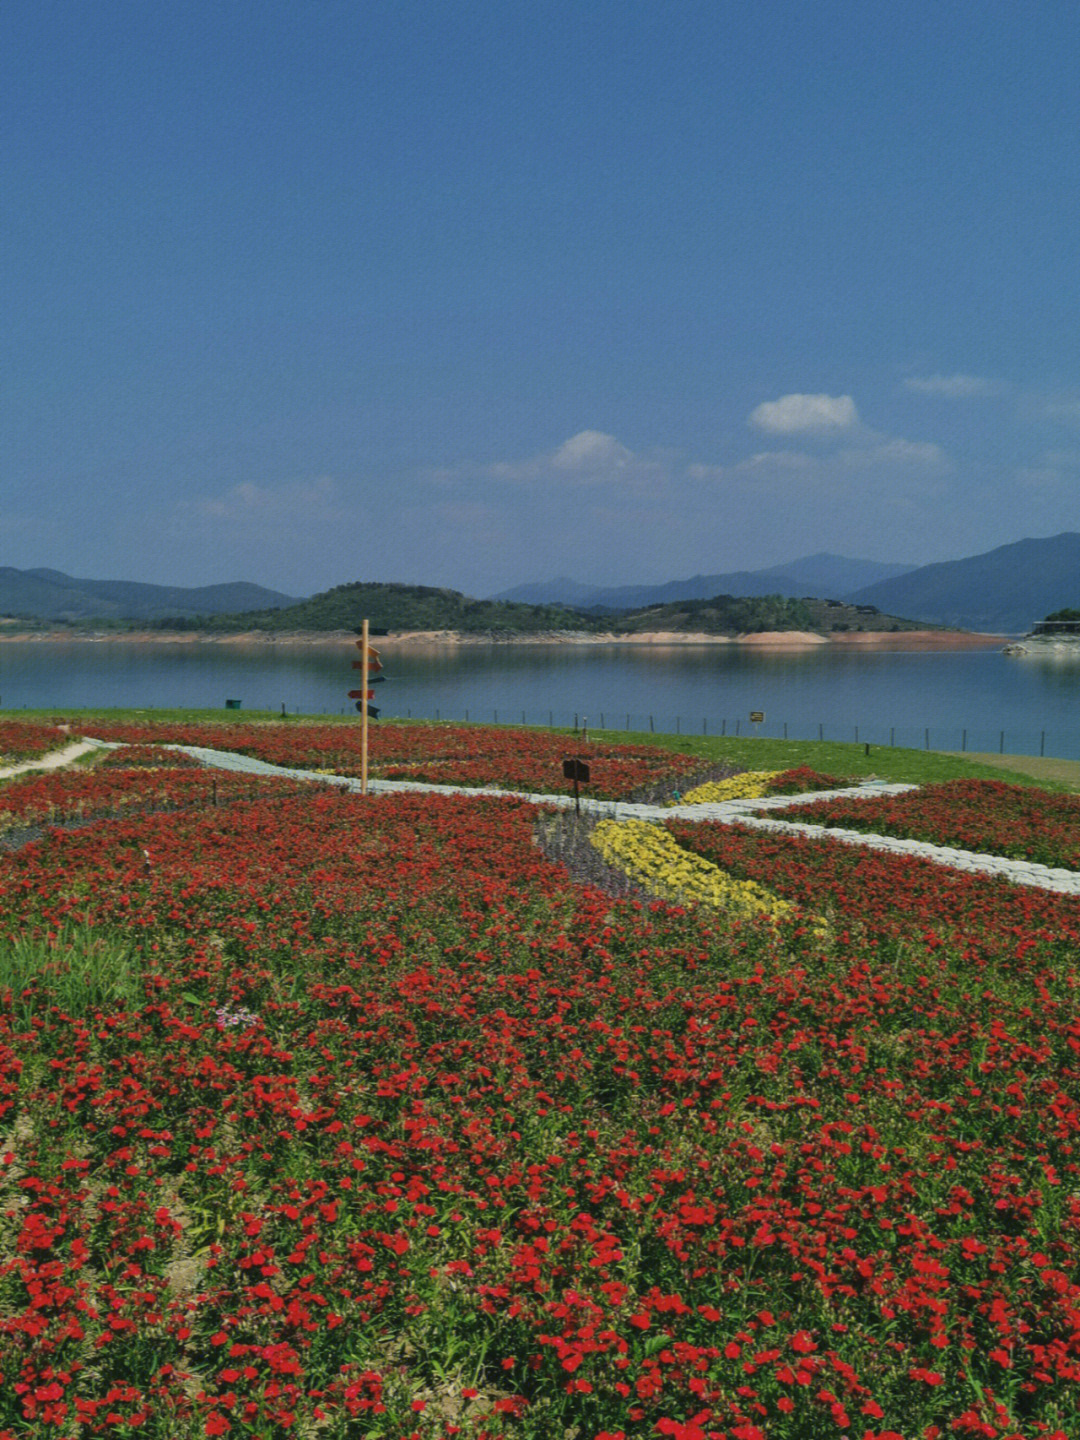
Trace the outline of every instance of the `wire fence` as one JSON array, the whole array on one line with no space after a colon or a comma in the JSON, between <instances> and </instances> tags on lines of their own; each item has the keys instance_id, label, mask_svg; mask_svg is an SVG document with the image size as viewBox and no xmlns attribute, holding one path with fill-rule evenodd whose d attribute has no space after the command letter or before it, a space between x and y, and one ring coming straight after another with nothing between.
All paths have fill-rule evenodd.
<instances>
[{"instance_id":1,"label":"wire fence","mask_svg":"<svg viewBox=\"0 0 1080 1440\"><path fill-rule=\"evenodd\" d=\"M1022 727L967 726L943 723L928 725L865 723L852 725L826 721L752 719L755 711L744 717L705 716L593 708L590 712L551 708L546 711L500 707L409 708L394 715L383 709L382 720L414 719L447 723L470 723L542 728L674 735L777 739L795 741L829 741L876 747L902 748L969 753L990 753L1080 759L1080 725L1074 730Z\"/></svg>"}]
</instances>

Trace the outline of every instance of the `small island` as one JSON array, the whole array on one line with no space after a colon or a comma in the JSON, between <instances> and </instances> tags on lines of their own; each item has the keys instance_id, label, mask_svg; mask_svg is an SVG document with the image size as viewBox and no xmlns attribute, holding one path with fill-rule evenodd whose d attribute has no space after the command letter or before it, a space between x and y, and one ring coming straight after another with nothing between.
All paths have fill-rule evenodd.
<instances>
[{"instance_id":1,"label":"small island","mask_svg":"<svg viewBox=\"0 0 1080 1440\"><path fill-rule=\"evenodd\" d=\"M1053 656L1063 658L1080 658L1080 608L1063 608L1049 614L1041 620L1035 622L1030 632L1020 640L1006 647L1005 653L1018 656L1031 655Z\"/></svg>"}]
</instances>

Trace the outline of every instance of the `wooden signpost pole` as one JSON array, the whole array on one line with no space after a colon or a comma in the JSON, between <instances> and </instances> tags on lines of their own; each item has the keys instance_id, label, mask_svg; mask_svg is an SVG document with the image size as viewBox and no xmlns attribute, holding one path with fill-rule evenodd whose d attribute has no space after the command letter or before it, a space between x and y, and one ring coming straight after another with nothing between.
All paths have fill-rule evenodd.
<instances>
[{"instance_id":1,"label":"wooden signpost pole","mask_svg":"<svg viewBox=\"0 0 1080 1440\"><path fill-rule=\"evenodd\" d=\"M361 687L363 698L360 708L361 712L361 794L366 796L368 792L368 707L367 700L369 680L369 620L364 618L362 624L362 656Z\"/></svg>"}]
</instances>

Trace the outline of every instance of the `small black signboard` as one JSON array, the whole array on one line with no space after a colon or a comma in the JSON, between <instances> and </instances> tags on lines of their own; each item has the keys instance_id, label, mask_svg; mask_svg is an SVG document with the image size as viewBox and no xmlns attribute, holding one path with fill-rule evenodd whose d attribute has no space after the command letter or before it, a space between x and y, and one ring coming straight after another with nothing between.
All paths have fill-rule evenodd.
<instances>
[{"instance_id":1,"label":"small black signboard","mask_svg":"<svg viewBox=\"0 0 1080 1440\"><path fill-rule=\"evenodd\" d=\"M563 759L563 778L573 781L576 813L580 814L580 801L579 784L589 782L590 770L588 763L575 757Z\"/></svg>"}]
</instances>

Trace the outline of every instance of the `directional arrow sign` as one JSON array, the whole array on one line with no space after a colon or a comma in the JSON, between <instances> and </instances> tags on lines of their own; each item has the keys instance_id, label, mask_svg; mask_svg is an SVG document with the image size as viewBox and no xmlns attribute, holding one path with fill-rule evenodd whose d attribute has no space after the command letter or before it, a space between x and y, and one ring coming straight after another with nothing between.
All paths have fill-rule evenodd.
<instances>
[{"instance_id":1,"label":"directional arrow sign","mask_svg":"<svg viewBox=\"0 0 1080 1440\"><path fill-rule=\"evenodd\" d=\"M375 697L375 693L372 689L366 691L359 689L347 691L348 698L355 700L373 700Z\"/></svg>"},{"instance_id":2,"label":"directional arrow sign","mask_svg":"<svg viewBox=\"0 0 1080 1440\"><path fill-rule=\"evenodd\" d=\"M378 670L382 668L379 651L373 647L368 646L367 651L368 663L369 669ZM357 649L363 654L365 648L362 641L356 641L355 644Z\"/></svg>"}]
</instances>

